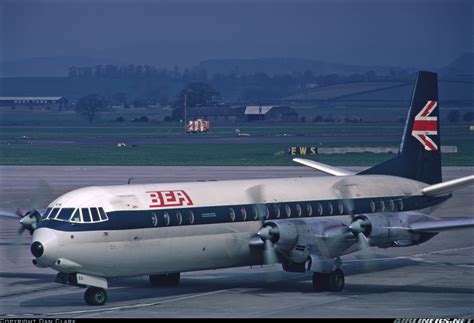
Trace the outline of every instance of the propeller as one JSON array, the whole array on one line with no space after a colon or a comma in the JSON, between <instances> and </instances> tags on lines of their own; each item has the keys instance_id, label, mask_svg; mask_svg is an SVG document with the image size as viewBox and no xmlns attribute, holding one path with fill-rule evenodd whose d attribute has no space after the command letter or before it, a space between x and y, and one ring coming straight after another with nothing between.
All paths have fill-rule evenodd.
<instances>
[{"instance_id":1,"label":"propeller","mask_svg":"<svg viewBox=\"0 0 474 323\"><path fill-rule=\"evenodd\" d=\"M19 222L21 225L17 232L20 236L27 229L31 235L36 228L41 216L44 211L41 207L49 201L52 197L52 189L44 179L40 179L36 188L33 192L31 199L31 208L27 209L18 209L15 211L4 210L0 210L0 216L19 218Z\"/></svg>"},{"instance_id":2,"label":"propeller","mask_svg":"<svg viewBox=\"0 0 474 323\"><path fill-rule=\"evenodd\" d=\"M263 259L264 264L273 264L278 263L278 256L274 246L274 243L278 237L278 229L270 225L265 223L269 213L267 207L262 203L265 201L263 197L263 192L264 188L263 185L256 185L251 187L246 191L250 199L255 206L257 214L257 218L260 220L261 226L260 230L257 232L257 236L264 242Z\"/></svg>"}]
</instances>

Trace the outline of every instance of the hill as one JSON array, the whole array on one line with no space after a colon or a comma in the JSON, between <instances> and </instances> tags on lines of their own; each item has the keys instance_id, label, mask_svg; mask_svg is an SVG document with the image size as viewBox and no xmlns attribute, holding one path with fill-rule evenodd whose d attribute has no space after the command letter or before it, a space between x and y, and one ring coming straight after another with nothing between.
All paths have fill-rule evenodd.
<instances>
[{"instance_id":1,"label":"hill","mask_svg":"<svg viewBox=\"0 0 474 323\"><path fill-rule=\"evenodd\" d=\"M253 74L258 72L262 72L269 75L282 74L290 74L296 72L302 73L309 70L316 74L342 74L344 75L356 73L365 73L372 70L381 75L388 74L393 67L385 66L365 66L351 65L327 62L320 60L315 60L295 58L259 58L255 59L213 59L202 61L197 68L204 69L211 75L219 73L224 75L233 73L238 74Z\"/></svg>"}]
</instances>

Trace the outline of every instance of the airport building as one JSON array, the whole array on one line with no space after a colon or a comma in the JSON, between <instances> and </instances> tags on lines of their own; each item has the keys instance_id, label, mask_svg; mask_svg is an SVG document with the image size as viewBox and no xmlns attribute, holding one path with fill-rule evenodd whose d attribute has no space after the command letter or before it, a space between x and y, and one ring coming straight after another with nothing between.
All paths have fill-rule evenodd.
<instances>
[{"instance_id":1,"label":"airport building","mask_svg":"<svg viewBox=\"0 0 474 323\"><path fill-rule=\"evenodd\" d=\"M288 106L247 106L244 113L248 121L273 121L294 122L298 122L298 114L292 107Z\"/></svg>"},{"instance_id":2,"label":"airport building","mask_svg":"<svg viewBox=\"0 0 474 323\"><path fill-rule=\"evenodd\" d=\"M193 108L187 108L187 120L194 120L201 119L216 122L238 122L245 121L244 114L244 108L218 107L197 107Z\"/></svg>"},{"instance_id":3,"label":"airport building","mask_svg":"<svg viewBox=\"0 0 474 323\"><path fill-rule=\"evenodd\" d=\"M235 122L258 121L289 122L298 122L298 114L292 107L286 106L246 106L242 107L205 107L187 108L187 119L190 120L201 119L216 122Z\"/></svg>"},{"instance_id":4,"label":"airport building","mask_svg":"<svg viewBox=\"0 0 474 323\"><path fill-rule=\"evenodd\" d=\"M0 97L0 106L3 110L7 109L12 110L26 110L49 111L59 111L67 108L68 102L67 98L61 97Z\"/></svg>"}]
</instances>

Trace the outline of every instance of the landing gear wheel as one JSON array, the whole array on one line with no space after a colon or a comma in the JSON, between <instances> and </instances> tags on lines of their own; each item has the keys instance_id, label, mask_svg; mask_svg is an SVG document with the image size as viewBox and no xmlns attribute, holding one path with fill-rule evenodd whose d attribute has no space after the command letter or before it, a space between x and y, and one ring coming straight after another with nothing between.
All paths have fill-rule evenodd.
<instances>
[{"instance_id":1,"label":"landing gear wheel","mask_svg":"<svg viewBox=\"0 0 474 323\"><path fill-rule=\"evenodd\" d=\"M329 274L328 281L328 289L329 291L338 292L342 291L344 287L345 282L344 275L341 269L337 269Z\"/></svg>"},{"instance_id":2,"label":"landing gear wheel","mask_svg":"<svg viewBox=\"0 0 474 323\"><path fill-rule=\"evenodd\" d=\"M343 271L339 268L334 271L330 273L313 273L313 287L316 292L327 291L338 292L343 290L345 282Z\"/></svg>"},{"instance_id":3,"label":"landing gear wheel","mask_svg":"<svg viewBox=\"0 0 474 323\"><path fill-rule=\"evenodd\" d=\"M168 287L177 286L179 283L180 277L180 273L170 273L172 274L156 275L150 275L149 278L151 285L156 287L160 286L164 287Z\"/></svg>"},{"instance_id":4,"label":"landing gear wheel","mask_svg":"<svg viewBox=\"0 0 474 323\"><path fill-rule=\"evenodd\" d=\"M313 279L312 279L314 291L319 292L327 290L327 282L328 278L327 278L329 274L323 273L315 273L317 272L313 273Z\"/></svg>"},{"instance_id":5,"label":"landing gear wheel","mask_svg":"<svg viewBox=\"0 0 474 323\"><path fill-rule=\"evenodd\" d=\"M107 294L105 289L96 287L88 287L84 295L84 299L87 305L100 306L105 304L107 300Z\"/></svg>"}]
</instances>

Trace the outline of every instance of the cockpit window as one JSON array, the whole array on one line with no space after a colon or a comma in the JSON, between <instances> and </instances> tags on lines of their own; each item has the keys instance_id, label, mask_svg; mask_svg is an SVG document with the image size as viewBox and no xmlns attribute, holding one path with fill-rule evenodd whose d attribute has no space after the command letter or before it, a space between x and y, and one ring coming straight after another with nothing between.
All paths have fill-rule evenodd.
<instances>
[{"instance_id":1,"label":"cockpit window","mask_svg":"<svg viewBox=\"0 0 474 323\"><path fill-rule=\"evenodd\" d=\"M82 211L83 221L86 222L90 222L92 221L90 216L89 209L87 208L83 208L81 209Z\"/></svg>"},{"instance_id":2,"label":"cockpit window","mask_svg":"<svg viewBox=\"0 0 474 323\"><path fill-rule=\"evenodd\" d=\"M61 209L57 208L53 208L51 212L47 217L47 219L54 219L59 211Z\"/></svg>"},{"instance_id":3,"label":"cockpit window","mask_svg":"<svg viewBox=\"0 0 474 323\"><path fill-rule=\"evenodd\" d=\"M67 221L69 220L72 214L75 209L73 208L62 208L60 212L58 214L55 219Z\"/></svg>"},{"instance_id":4,"label":"cockpit window","mask_svg":"<svg viewBox=\"0 0 474 323\"><path fill-rule=\"evenodd\" d=\"M99 209L99 213L101 220L106 220L108 219L106 214L104 210L102 209L104 208L99 207L101 208L97 208Z\"/></svg>"},{"instance_id":5,"label":"cockpit window","mask_svg":"<svg viewBox=\"0 0 474 323\"><path fill-rule=\"evenodd\" d=\"M98 212L97 208L90 208L91 213L93 221L96 222L96 221L100 221L99 213Z\"/></svg>"},{"instance_id":6,"label":"cockpit window","mask_svg":"<svg viewBox=\"0 0 474 323\"><path fill-rule=\"evenodd\" d=\"M73 222L81 222L80 211L79 209L75 209L75 210L72 216L70 221Z\"/></svg>"},{"instance_id":7,"label":"cockpit window","mask_svg":"<svg viewBox=\"0 0 474 323\"><path fill-rule=\"evenodd\" d=\"M46 219L50 212L51 212L52 208L47 208L41 217L41 220Z\"/></svg>"}]
</instances>

